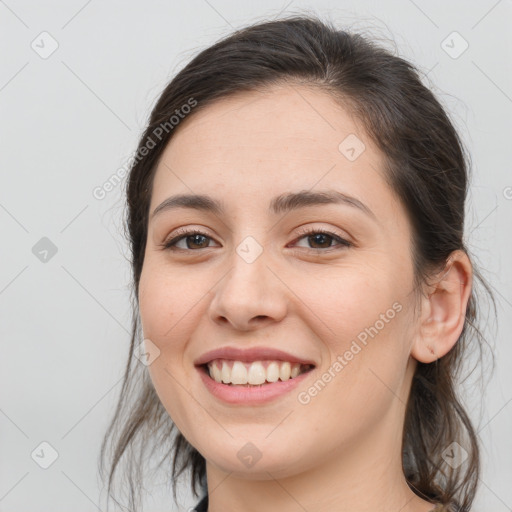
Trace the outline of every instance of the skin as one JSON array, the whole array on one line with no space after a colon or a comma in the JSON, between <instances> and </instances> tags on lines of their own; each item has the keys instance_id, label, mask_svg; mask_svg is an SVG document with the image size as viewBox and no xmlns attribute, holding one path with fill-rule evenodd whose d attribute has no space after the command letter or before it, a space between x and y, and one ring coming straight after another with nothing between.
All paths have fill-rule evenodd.
<instances>
[{"instance_id":1,"label":"skin","mask_svg":"<svg viewBox=\"0 0 512 512\"><path fill-rule=\"evenodd\" d=\"M471 266L465 254L457 250L435 284L420 291L414 288L411 249L411 227L405 210L383 178L384 156L356 121L325 92L290 83L260 92L243 93L221 100L189 116L178 128L157 166L149 212L170 196L179 193L207 194L224 202L226 213L221 215L183 208L162 212L149 220L147 245L139 290L140 312L144 335L161 353L148 368L159 398L183 435L206 458L210 512L231 511L375 511L426 512L433 509L433 504L416 496L408 487L401 467L401 443L406 401L417 360L430 363L450 350L460 336L471 285ZM209 394L192 362L207 351L227 345L240 347L271 346L314 361L316 367L300 387L270 403L254 406L225 404ZM282 193L334 189L359 199L374 213L374 217L346 204L318 205L277 215L268 212L268 200ZM308 390L366 328L374 325L396 302L402 307L329 383L305 405L298 401L298 393ZM182 227L199 228L210 238L184 238L175 252L160 246ZM254 238L264 251L253 263L247 263L235 250L248 235ZM348 160L338 147L349 134L355 134L366 147L355 161ZM354 244L348 248L332 238L320 239L297 232L299 227L324 228ZM252 467L245 467L236 454L250 441L262 456Z\"/></svg>"}]
</instances>

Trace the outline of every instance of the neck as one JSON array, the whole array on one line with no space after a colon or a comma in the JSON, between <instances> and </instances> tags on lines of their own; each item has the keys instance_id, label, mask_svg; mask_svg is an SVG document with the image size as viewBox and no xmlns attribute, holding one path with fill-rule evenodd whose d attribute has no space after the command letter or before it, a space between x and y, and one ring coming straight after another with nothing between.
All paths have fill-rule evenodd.
<instances>
[{"instance_id":1,"label":"neck","mask_svg":"<svg viewBox=\"0 0 512 512\"><path fill-rule=\"evenodd\" d=\"M376 432L365 442L365 447L355 443L332 452L320 464L300 473L282 476L278 470L274 471L270 467L250 476L225 471L207 462L207 474L209 501L208 512L228 512L242 510L246 512L301 512L305 511L326 512L380 512L384 510L396 510L402 512L431 512L435 506L419 497L408 487L401 465L401 436L397 434L393 440Z\"/></svg>"}]
</instances>

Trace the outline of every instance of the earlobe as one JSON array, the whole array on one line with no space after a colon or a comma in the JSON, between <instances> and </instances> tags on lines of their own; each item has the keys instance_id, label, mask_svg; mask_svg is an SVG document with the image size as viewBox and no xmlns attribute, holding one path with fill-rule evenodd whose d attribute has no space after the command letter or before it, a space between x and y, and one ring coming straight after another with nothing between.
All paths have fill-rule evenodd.
<instances>
[{"instance_id":1,"label":"earlobe","mask_svg":"<svg viewBox=\"0 0 512 512\"><path fill-rule=\"evenodd\" d=\"M411 352L411 356L421 362L430 363L440 358L450 351L458 340L463 329L468 301L471 293L472 281L472 267L469 259L465 252L458 250L451 254L444 269L436 278L426 294L421 300L421 313L418 328Z\"/></svg>"}]
</instances>

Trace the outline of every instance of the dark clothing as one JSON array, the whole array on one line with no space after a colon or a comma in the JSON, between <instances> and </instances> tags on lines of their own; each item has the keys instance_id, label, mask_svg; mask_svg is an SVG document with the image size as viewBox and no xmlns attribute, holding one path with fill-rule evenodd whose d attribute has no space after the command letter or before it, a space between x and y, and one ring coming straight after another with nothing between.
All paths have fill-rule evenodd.
<instances>
[{"instance_id":1,"label":"dark clothing","mask_svg":"<svg viewBox=\"0 0 512 512\"><path fill-rule=\"evenodd\" d=\"M192 512L207 512L208 506L208 495L207 493L195 507Z\"/></svg>"},{"instance_id":2,"label":"dark clothing","mask_svg":"<svg viewBox=\"0 0 512 512\"><path fill-rule=\"evenodd\" d=\"M192 512L207 512L208 508L208 494L206 494L196 506ZM451 511L457 512L458 508L454 506L452 507L448 505L444 506L439 504L430 512L453 512Z\"/></svg>"}]
</instances>

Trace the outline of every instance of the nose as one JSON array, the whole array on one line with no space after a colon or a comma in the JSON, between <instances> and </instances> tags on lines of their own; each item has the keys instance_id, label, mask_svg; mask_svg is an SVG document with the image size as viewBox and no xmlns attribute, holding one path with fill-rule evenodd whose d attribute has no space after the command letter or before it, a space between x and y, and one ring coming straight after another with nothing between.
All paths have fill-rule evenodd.
<instances>
[{"instance_id":1,"label":"nose","mask_svg":"<svg viewBox=\"0 0 512 512\"><path fill-rule=\"evenodd\" d=\"M235 330L250 331L281 320L285 317L287 310L287 288L278 277L276 271L270 268L271 263L266 256L265 251L254 261L248 262L235 251L233 251L232 264L228 272L213 289L214 296L210 304L210 316L213 321L223 326L229 326Z\"/></svg>"}]
</instances>

